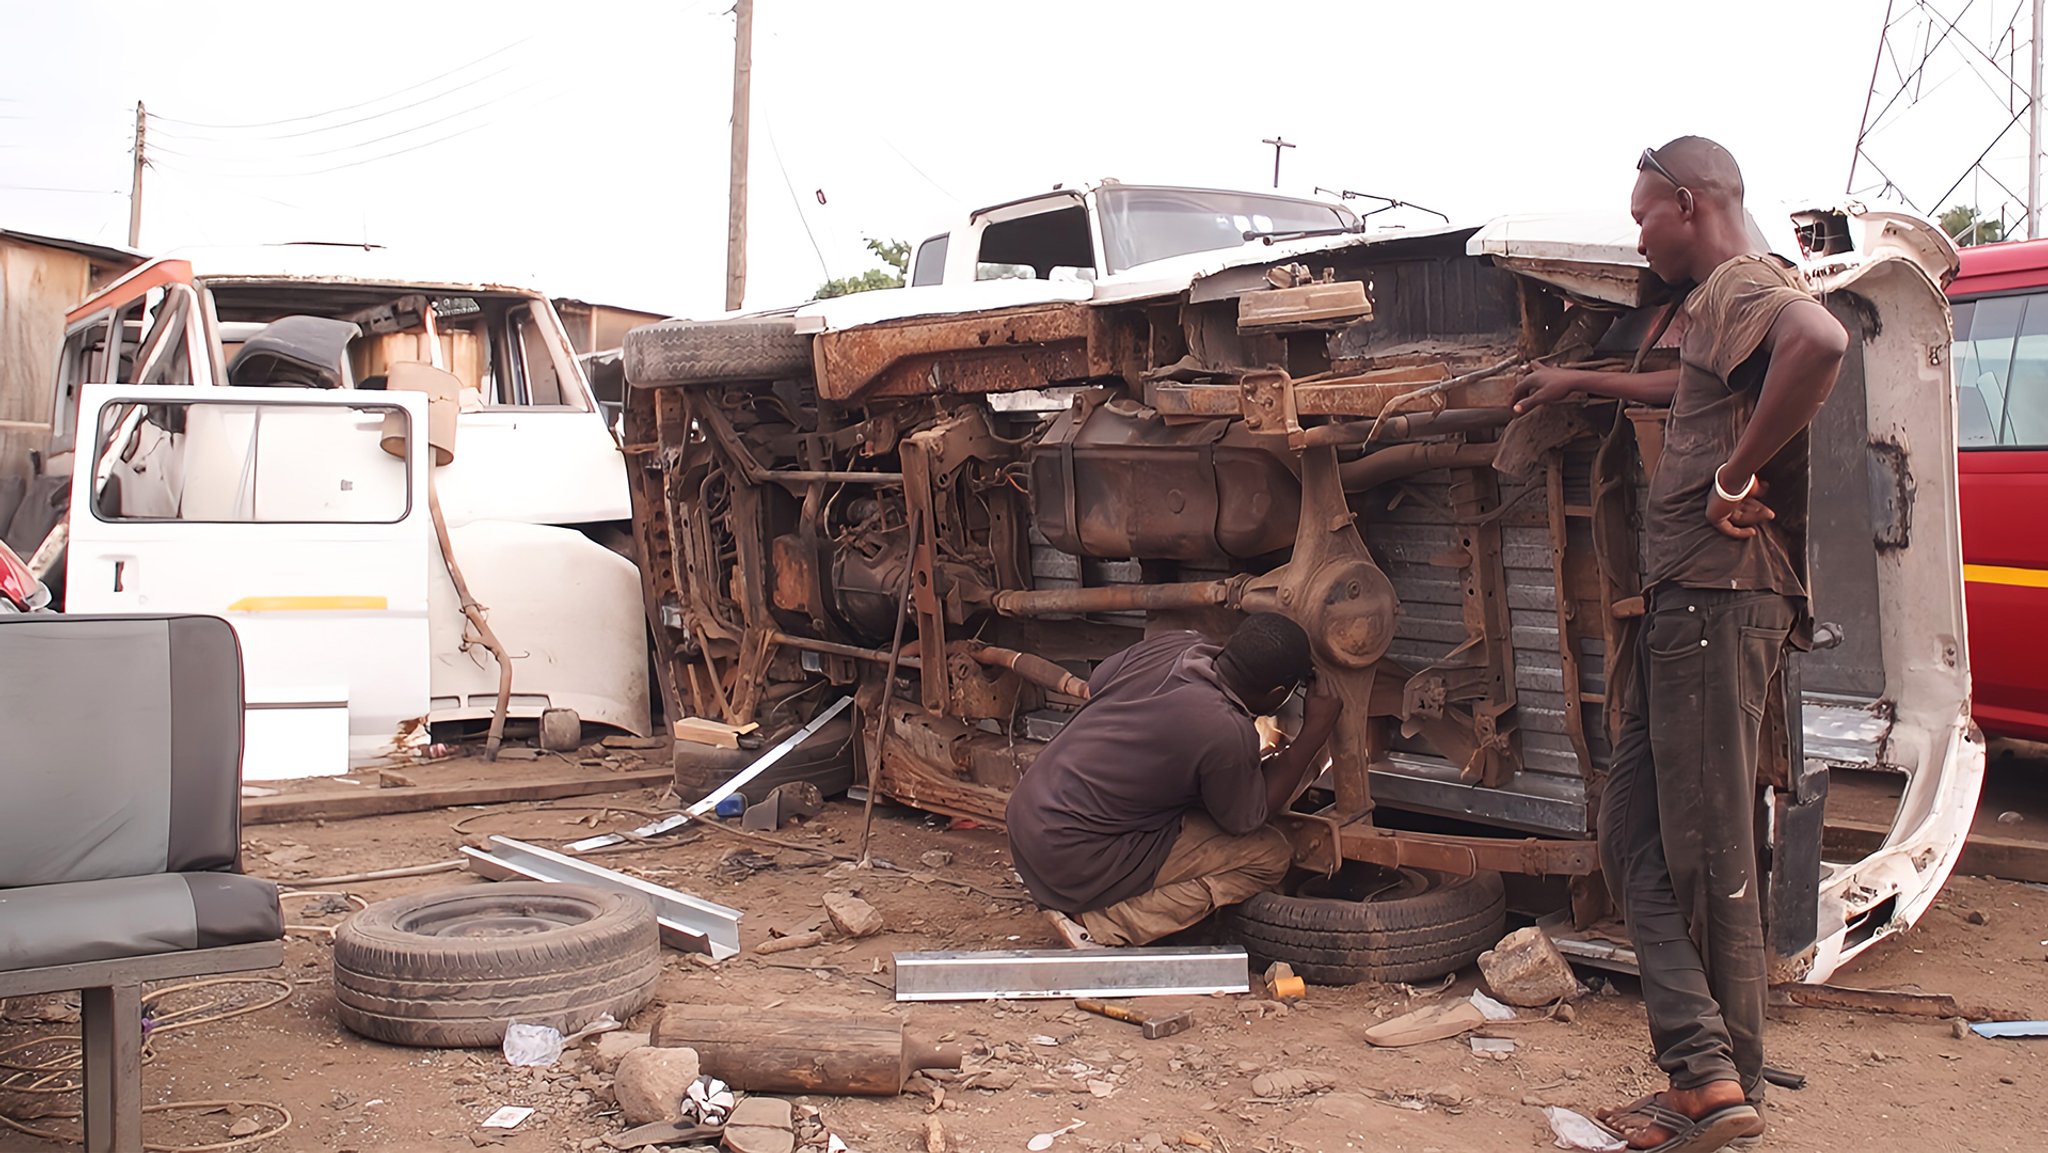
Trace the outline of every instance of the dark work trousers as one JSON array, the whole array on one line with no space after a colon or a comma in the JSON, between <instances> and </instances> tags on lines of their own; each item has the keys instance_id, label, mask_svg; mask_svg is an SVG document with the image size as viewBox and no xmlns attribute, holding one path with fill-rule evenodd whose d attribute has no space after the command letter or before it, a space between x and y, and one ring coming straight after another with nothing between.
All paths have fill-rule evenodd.
<instances>
[{"instance_id":1,"label":"dark work trousers","mask_svg":"<svg viewBox=\"0 0 2048 1153\"><path fill-rule=\"evenodd\" d=\"M1738 1080L1753 1101L1762 1098L1762 1036L1767 980L1754 828L1759 747L1767 694L1796 614L1792 601L1771 591L1658 589L1641 633L1637 675L1627 702L1599 817L1600 850L1607 882L1627 922L1641 970L1641 986L1657 1061L1677 1089L1692 1089L1716 1080Z\"/></svg>"}]
</instances>

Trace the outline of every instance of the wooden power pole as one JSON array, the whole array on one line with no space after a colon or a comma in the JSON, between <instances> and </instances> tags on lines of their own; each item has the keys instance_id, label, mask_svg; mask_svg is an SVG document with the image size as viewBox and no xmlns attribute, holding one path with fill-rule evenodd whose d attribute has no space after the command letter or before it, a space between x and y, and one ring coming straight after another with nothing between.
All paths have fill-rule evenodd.
<instances>
[{"instance_id":1,"label":"wooden power pole","mask_svg":"<svg viewBox=\"0 0 2048 1153\"><path fill-rule=\"evenodd\" d=\"M138 101L136 112L129 222L127 242L130 249L139 247L141 224L143 181L146 162L146 114L143 102Z\"/></svg>"},{"instance_id":2,"label":"wooden power pole","mask_svg":"<svg viewBox=\"0 0 2048 1153\"><path fill-rule=\"evenodd\" d=\"M727 269L725 306L728 312L742 308L746 283L746 249L751 41L753 18L753 0L736 0L736 24L731 133Z\"/></svg>"}]
</instances>

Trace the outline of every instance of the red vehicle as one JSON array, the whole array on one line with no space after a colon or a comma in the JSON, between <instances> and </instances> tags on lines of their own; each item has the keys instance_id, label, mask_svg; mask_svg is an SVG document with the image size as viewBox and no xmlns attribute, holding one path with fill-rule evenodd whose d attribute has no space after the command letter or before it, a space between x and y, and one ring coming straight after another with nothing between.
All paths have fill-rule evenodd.
<instances>
[{"instance_id":1,"label":"red vehicle","mask_svg":"<svg viewBox=\"0 0 2048 1153\"><path fill-rule=\"evenodd\" d=\"M1964 553L1973 714L1984 731L2048 741L2048 558L2048 369L2048 239L1963 248L1960 272L1948 289L1954 316L1953 363L1957 387L1961 528Z\"/></svg>"}]
</instances>

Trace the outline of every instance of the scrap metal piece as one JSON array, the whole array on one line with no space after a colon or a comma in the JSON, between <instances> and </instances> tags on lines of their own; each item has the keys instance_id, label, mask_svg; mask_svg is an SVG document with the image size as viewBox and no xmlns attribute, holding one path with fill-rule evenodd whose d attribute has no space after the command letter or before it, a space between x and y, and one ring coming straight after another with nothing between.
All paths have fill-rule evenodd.
<instances>
[{"instance_id":1,"label":"scrap metal piece","mask_svg":"<svg viewBox=\"0 0 2048 1153\"><path fill-rule=\"evenodd\" d=\"M548 882L581 884L614 891L634 893L648 898L655 908L663 945L683 951L709 954L715 962L739 953L741 911L508 837L494 835L489 838L490 851L464 846L461 850L471 871L496 881L516 877Z\"/></svg>"},{"instance_id":2,"label":"scrap metal piece","mask_svg":"<svg viewBox=\"0 0 2048 1153\"><path fill-rule=\"evenodd\" d=\"M1240 947L1124 948L912 952L894 954L896 1001L935 1001L1004 999L1050 999L1243 993L1250 990L1248 957Z\"/></svg>"},{"instance_id":3,"label":"scrap metal piece","mask_svg":"<svg viewBox=\"0 0 2048 1153\"><path fill-rule=\"evenodd\" d=\"M808 819L817 815L823 809L824 801L821 792L815 784L807 781L797 781L783 784L770 791L760 804L749 806L744 812L741 823L742 829L771 832L776 831L792 819Z\"/></svg>"},{"instance_id":4,"label":"scrap metal piece","mask_svg":"<svg viewBox=\"0 0 2048 1153\"><path fill-rule=\"evenodd\" d=\"M641 826L631 832L630 838L645 838L669 832L716 808L717 804L738 791L805 741L851 705L853 697L841 697L810 722L771 748L746 769L740 771L682 813ZM605 834L573 842L565 847L570 851L579 853L622 843L629 839L629 835Z\"/></svg>"}]
</instances>

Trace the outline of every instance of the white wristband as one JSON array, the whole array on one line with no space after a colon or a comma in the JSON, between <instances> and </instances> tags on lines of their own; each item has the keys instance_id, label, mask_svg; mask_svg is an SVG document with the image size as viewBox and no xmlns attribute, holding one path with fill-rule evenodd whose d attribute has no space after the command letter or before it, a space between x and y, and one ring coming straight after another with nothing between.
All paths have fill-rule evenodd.
<instances>
[{"instance_id":1,"label":"white wristband","mask_svg":"<svg viewBox=\"0 0 2048 1153\"><path fill-rule=\"evenodd\" d=\"M1754 491L1757 481L1755 473L1751 474L1740 492L1730 492L1723 485L1721 479L1721 468L1725 468L1725 464L1716 468L1713 478L1714 491L1717 496L1726 501L1733 502L1738 502L1748 497Z\"/></svg>"}]
</instances>

